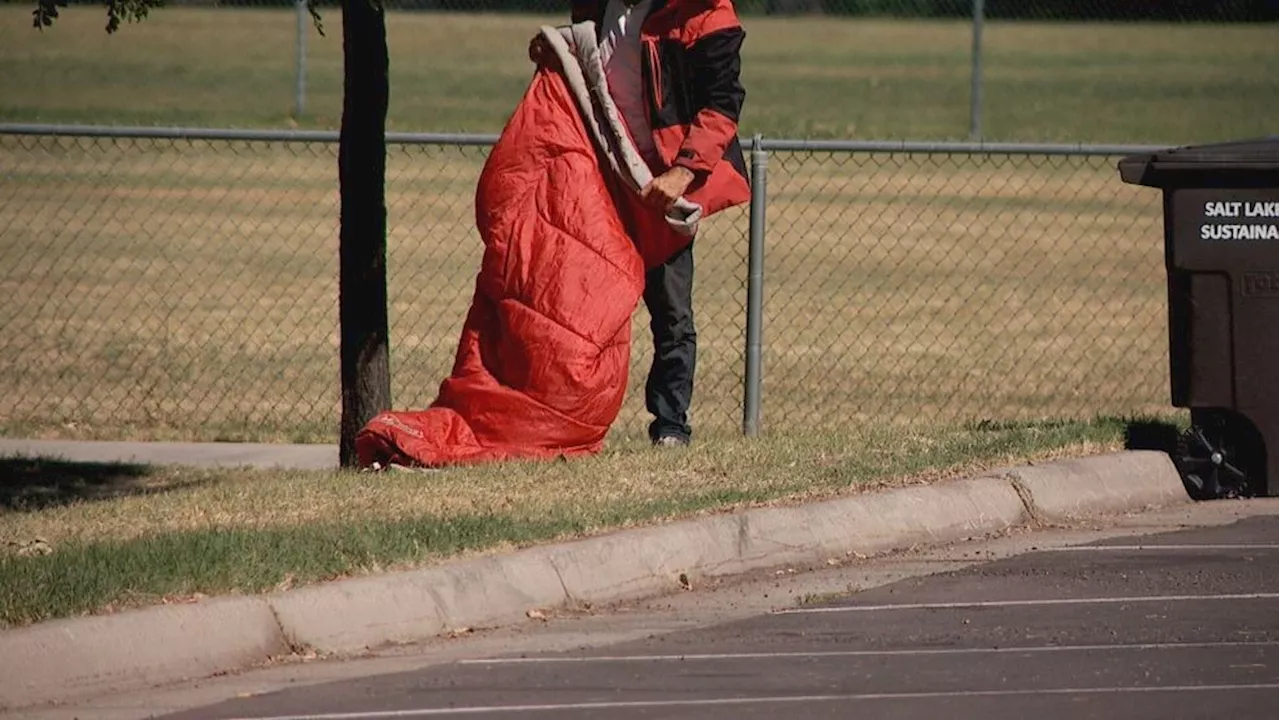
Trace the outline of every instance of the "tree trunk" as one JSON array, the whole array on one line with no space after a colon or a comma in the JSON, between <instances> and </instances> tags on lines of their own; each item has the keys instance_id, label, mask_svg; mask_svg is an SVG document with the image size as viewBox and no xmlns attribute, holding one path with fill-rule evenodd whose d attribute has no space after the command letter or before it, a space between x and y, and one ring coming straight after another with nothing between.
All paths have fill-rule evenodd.
<instances>
[{"instance_id":1,"label":"tree trunk","mask_svg":"<svg viewBox=\"0 0 1280 720\"><path fill-rule=\"evenodd\" d=\"M356 432L376 414L390 408L387 291L386 277L385 124L389 97L388 58L384 11L380 0L342 0L344 72L344 99L339 148L339 178L341 203L339 306L342 410L339 453L341 466L350 467L357 463L354 443Z\"/></svg>"}]
</instances>

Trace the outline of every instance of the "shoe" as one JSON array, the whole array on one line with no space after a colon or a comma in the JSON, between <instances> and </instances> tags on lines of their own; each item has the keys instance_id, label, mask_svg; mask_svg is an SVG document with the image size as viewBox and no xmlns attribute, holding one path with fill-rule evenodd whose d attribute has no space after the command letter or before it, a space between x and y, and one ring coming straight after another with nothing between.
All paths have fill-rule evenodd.
<instances>
[{"instance_id":1,"label":"shoe","mask_svg":"<svg viewBox=\"0 0 1280 720\"><path fill-rule=\"evenodd\" d=\"M653 445L657 447L681 447L688 446L690 441L688 439L677 436L670 435L666 435L658 438L653 441Z\"/></svg>"}]
</instances>

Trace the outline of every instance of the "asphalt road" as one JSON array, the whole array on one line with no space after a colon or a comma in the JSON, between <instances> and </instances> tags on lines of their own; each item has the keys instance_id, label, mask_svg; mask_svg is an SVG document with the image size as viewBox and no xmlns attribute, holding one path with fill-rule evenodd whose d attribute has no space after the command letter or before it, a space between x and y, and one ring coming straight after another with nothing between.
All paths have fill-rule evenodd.
<instances>
[{"instance_id":1,"label":"asphalt road","mask_svg":"<svg viewBox=\"0 0 1280 720\"><path fill-rule=\"evenodd\" d=\"M464 652L451 661L402 672L378 674L253 695L165 716L173 720L466 717L542 720L681 718L716 720L764 718L1119 718L1277 718L1277 520L1273 512L1223 525L1147 535L1129 534L1080 545L1029 546L1022 554L880 585L864 591L825 596L721 624L659 629L642 639L566 651L503 653L499 644Z\"/></svg>"}]
</instances>

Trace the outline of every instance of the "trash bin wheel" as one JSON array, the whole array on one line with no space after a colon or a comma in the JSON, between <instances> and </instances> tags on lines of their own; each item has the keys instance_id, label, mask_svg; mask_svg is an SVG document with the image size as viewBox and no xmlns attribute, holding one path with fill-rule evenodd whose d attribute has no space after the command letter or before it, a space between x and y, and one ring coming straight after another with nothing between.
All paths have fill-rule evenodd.
<instances>
[{"instance_id":1,"label":"trash bin wheel","mask_svg":"<svg viewBox=\"0 0 1280 720\"><path fill-rule=\"evenodd\" d=\"M1259 464L1261 448L1256 446L1252 424L1233 413L1219 410L1196 410L1192 411L1192 425L1180 436L1175 459L1175 464L1190 495L1197 500L1246 497L1250 496L1262 470Z\"/></svg>"}]
</instances>

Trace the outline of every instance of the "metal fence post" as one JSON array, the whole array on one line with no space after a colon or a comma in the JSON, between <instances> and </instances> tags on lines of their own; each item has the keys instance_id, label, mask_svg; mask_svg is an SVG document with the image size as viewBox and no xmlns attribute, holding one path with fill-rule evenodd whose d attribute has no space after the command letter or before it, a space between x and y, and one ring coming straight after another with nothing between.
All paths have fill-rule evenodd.
<instances>
[{"instance_id":1,"label":"metal fence post","mask_svg":"<svg viewBox=\"0 0 1280 720\"><path fill-rule=\"evenodd\" d=\"M980 139L982 135L982 106L983 84L982 53L982 38L985 21L984 0L973 0L972 19L971 80L971 100L969 134L969 139L974 140Z\"/></svg>"},{"instance_id":2,"label":"metal fence post","mask_svg":"<svg viewBox=\"0 0 1280 720\"><path fill-rule=\"evenodd\" d=\"M307 36L307 22L309 18L309 12L307 6L307 0L295 0L296 11L295 74L295 90L293 118L297 120L301 118L305 112L306 106L305 92L306 88L306 76L307 54L306 40Z\"/></svg>"},{"instance_id":3,"label":"metal fence post","mask_svg":"<svg viewBox=\"0 0 1280 720\"><path fill-rule=\"evenodd\" d=\"M765 215L767 200L767 172L768 156L761 146L761 136L757 133L752 142L750 183L751 187L748 263L746 336L745 356L743 433L750 438L759 435L762 374L762 313Z\"/></svg>"}]
</instances>

